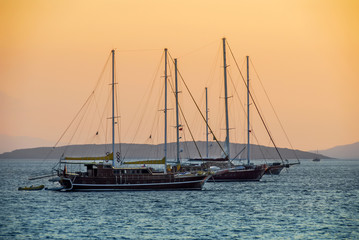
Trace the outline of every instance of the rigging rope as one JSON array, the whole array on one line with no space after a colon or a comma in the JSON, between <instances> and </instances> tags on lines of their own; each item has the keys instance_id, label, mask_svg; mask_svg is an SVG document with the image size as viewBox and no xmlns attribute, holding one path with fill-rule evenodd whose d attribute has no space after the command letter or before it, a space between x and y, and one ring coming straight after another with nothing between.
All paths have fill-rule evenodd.
<instances>
[{"instance_id":1,"label":"rigging rope","mask_svg":"<svg viewBox=\"0 0 359 240\"><path fill-rule=\"evenodd\" d=\"M228 73L228 75L234 88L235 93L239 100L241 108L244 113L245 114L246 114L246 110L244 109L242 101L240 99L239 94L234 84L233 79L230 73ZM251 130L251 133L254 137L257 143L261 153L262 153L263 158L266 159L264 155L262 150L262 146L259 143L258 139L255 134L253 130Z\"/></svg>"},{"instance_id":2,"label":"rigging rope","mask_svg":"<svg viewBox=\"0 0 359 240\"><path fill-rule=\"evenodd\" d=\"M262 87L269 102L276 117L281 127L281 128L285 135L287 140L291 147L298 161L299 161L299 159L294 149L284 128L281 122L269 97L266 90L265 89L260 77L259 78L259 74L257 72L251 59L250 60L251 64Z\"/></svg>"},{"instance_id":3,"label":"rigging rope","mask_svg":"<svg viewBox=\"0 0 359 240\"><path fill-rule=\"evenodd\" d=\"M195 140L191 130L189 126L186 118L183 112L181 105L177 102L179 108L183 118L185 122L188 127L189 132L191 136L193 143L194 143L198 153L199 154L201 159L202 159L202 155L201 154L198 146ZM171 83L170 81L169 84L175 97L176 97L176 93L172 84ZM179 73L178 69L177 70ZM172 60L172 57L171 58Z\"/></svg>"},{"instance_id":4,"label":"rigging rope","mask_svg":"<svg viewBox=\"0 0 359 240\"><path fill-rule=\"evenodd\" d=\"M146 108L148 107L149 99L151 98L151 94L153 91L158 73L161 65L162 60L164 57L164 52L163 52L160 59L159 63L155 72L153 76L153 79L150 84L151 84L149 88L145 88L148 89L148 93L144 94L141 99L140 104L141 106L144 105L144 107L142 113L139 118L140 119L140 123L139 121L138 126L141 126L144 119L144 115L146 114ZM140 111L140 108L137 108L137 110L128 128L127 127L128 131L125 133L125 137L127 136L128 132L132 127L135 122L135 120ZM135 139L136 138L139 131L140 131L140 127L136 127L136 131L132 139L131 143L134 143ZM128 147L124 154L124 159L127 155L127 154L131 148L129 147ZM153 121L153 124L151 130L152 130L155 123L155 121ZM143 102L147 103L148 104L142 104ZM147 101L145 101L145 99L147 96Z\"/></svg>"},{"instance_id":5,"label":"rigging rope","mask_svg":"<svg viewBox=\"0 0 359 240\"><path fill-rule=\"evenodd\" d=\"M164 50L162 49L139 49L121 50L116 49L116 52L142 52L149 51L153 51Z\"/></svg>"},{"instance_id":6,"label":"rigging rope","mask_svg":"<svg viewBox=\"0 0 359 240\"><path fill-rule=\"evenodd\" d=\"M89 97L87 99L78 112L68 126L62 134L58 140L53 147L53 148L57 147L58 143L60 142L62 138L71 126L75 120L76 120L78 116L82 111L82 110L88 102L93 95L94 94L94 90Z\"/></svg>"},{"instance_id":7,"label":"rigging rope","mask_svg":"<svg viewBox=\"0 0 359 240\"><path fill-rule=\"evenodd\" d=\"M217 40L214 40L206 44L191 51L179 57L176 58L178 59L184 57L185 57L201 50L217 42Z\"/></svg>"},{"instance_id":8,"label":"rigging rope","mask_svg":"<svg viewBox=\"0 0 359 240\"><path fill-rule=\"evenodd\" d=\"M203 114L194 98L186 83L179 70L178 73L187 90L191 97L191 98L195 105L197 109L200 113L202 117L202 118L206 123L209 129L212 134L214 139L217 143L221 149L224 154L226 154L226 153L219 142L214 134L214 133L211 128L208 124ZM172 60L173 63L174 61L170 53L169 54L169 55Z\"/></svg>"},{"instance_id":9,"label":"rigging rope","mask_svg":"<svg viewBox=\"0 0 359 240\"><path fill-rule=\"evenodd\" d=\"M255 107L260 118L270 138L272 143L274 146L276 150L276 151L283 162L283 159L279 151L277 146L276 145L270 132L269 129L266 124L263 118L255 101L253 97L250 90L249 93L249 94ZM230 47L227 41L227 45L229 49L234 60L238 70L239 70L240 74L245 85L247 88L247 85L242 73L240 69L239 68L238 64Z\"/></svg>"},{"instance_id":10,"label":"rigging rope","mask_svg":"<svg viewBox=\"0 0 359 240\"><path fill-rule=\"evenodd\" d=\"M57 147L58 144L76 119L77 119L78 115L82 112L82 110L88 102L93 95L94 95L95 91L97 88L108 63L111 55L110 53L107 58L106 62L102 70L98 80L93 91L92 91L90 95L86 100L85 102L77 113L68 126L62 134L58 140L53 147L53 149ZM50 152L45 159L48 157L51 152Z\"/></svg>"},{"instance_id":11,"label":"rigging rope","mask_svg":"<svg viewBox=\"0 0 359 240\"><path fill-rule=\"evenodd\" d=\"M64 152L66 152L69 147L71 142L72 142L72 140L75 136L76 133L80 127L80 125L85 116L90 104L88 104L85 110L84 111L84 112L80 118L78 123L76 127L75 126L75 130L74 132L70 138L69 142L68 140L68 144L65 148Z\"/></svg>"}]
</instances>

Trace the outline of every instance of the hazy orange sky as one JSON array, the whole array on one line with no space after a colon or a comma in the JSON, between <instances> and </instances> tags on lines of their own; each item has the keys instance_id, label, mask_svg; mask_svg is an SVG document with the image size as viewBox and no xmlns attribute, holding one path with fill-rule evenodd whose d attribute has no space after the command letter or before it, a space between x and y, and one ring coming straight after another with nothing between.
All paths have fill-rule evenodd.
<instances>
[{"instance_id":1,"label":"hazy orange sky","mask_svg":"<svg viewBox=\"0 0 359 240\"><path fill-rule=\"evenodd\" d=\"M242 64L245 56L250 56L289 137L294 147L303 150L323 149L359 141L359 0L272 0L169 1L165 0L145 1L37 0L0 0L0 135L23 136L44 139L54 144L93 89L111 49L117 48L120 58L117 63L124 69L118 76L122 91L122 115L129 114L136 109L134 96L141 93L151 80L164 48L168 48L174 57L178 57L182 71L199 100L202 96L222 37L226 37L232 49ZM219 102L218 97L209 99L213 102ZM216 113L212 111L211 119L216 118ZM150 51L130 51L126 50L154 50ZM229 67L234 69L234 62ZM280 146L285 146L279 139Z\"/></svg>"}]
</instances>

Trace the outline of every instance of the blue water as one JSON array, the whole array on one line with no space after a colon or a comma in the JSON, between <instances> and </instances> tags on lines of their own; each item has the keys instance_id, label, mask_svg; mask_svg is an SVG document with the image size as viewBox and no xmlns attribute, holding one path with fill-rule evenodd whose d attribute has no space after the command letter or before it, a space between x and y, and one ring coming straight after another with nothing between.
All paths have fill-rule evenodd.
<instances>
[{"instance_id":1,"label":"blue water","mask_svg":"<svg viewBox=\"0 0 359 240\"><path fill-rule=\"evenodd\" d=\"M53 166L54 161L27 160L0 160L0 239L359 239L359 160L324 160L317 162L303 160L301 165L294 166L277 176L264 176L260 182L238 183L206 183L203 191L125 192L69 192L39 191L17 191L18 186L44 184L51 187L50 183L45 180L34 182L27 182L27 177L31 175L42 174Z\"/></svg>"}]
</instances>

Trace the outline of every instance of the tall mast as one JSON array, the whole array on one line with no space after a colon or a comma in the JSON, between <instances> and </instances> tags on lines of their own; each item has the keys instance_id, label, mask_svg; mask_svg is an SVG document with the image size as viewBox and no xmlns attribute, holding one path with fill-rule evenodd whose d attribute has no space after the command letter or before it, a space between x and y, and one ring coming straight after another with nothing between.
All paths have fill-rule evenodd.
<instances>
[{"instance_id":1,"label":"tall mast","mask_svg":"<svg viewBox=\"0 0 359 240\"><path fill-rule=\"evenodd\" d=\"M115 100L115 69L114 71L115 63L114 65L115 59L115 50L110 51L112 52L112 155L113 153L112 165L114 168L115 164L115 118L114 114L115 110L114 104L115 106L114 98Z\"/></svg>"},{"instance_id":2,"label":"tall mast","mask_svg":"<svg viewBox=\"0 0 359 240\"><path fill-rule=\"evenodd\" d=\"M175 69L175 82L176 106L176 121L177 145L177 153L176 157L177 163L178 165L180 162L180 157L179 140L179 127L180 127L179 123L179 119L178 102L179 104L178 97L178 88L177 69L177 59L174 59Z\"/></svg>"},{"instance_id":3,"label":"tall mast","mask_svg":"<svg viewBox=\"0 0 359 240\"><path fill-rule=\"evenodd\" d=\"M206 105L206 157L208 158L209 153L208 146L208 101L207 86L205 89Z\"/></svg>"},{"instance_id":4,"label":"tall mast","mask_svg":"<svg viewBox=\"0 0 359 240\"><path fill-rule=\"evenodd\" d=\"M165 105L164 110L165 116L164 139L164 151L165 163L165 167L164 171L166 174L167 170L167 48L164 49L165 53Z\"/></svg>"},{"instance_id":5,"label":"tall mast","mask_svg":"<svg viewBox=\"0 0 359 240\"><path fill-rule=\"evenodd\" d=\"M230 160L230 154L229 137L229 128L228 109L228 102L227 83L227 73L226 68L227 70L226 59L226 46L225 48L226 43L226 39L224 37L223 40L223 54L224 72L224 78L225 102L225 106L226 124L226 133L225 146L225 150L228 157Z\"/></svg>"},{"instance_id":6,"label":"tall mast","mask_svg":"<svg viewBox=\"0 0 359 240\"><path fill-rule=\"evenodd\" d=\"M251 133L250 126L250 113L249 90L249 56L246 56L247 64L247 162L248 166L250 163L250 131Z\"/></svg>"}]
</instances>

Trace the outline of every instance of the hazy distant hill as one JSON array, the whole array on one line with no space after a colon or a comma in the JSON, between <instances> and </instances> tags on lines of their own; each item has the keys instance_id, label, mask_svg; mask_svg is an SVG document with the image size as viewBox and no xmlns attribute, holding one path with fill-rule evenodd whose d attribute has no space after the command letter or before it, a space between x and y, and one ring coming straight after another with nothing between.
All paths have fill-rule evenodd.
<instances>
[{"instance_id":1,"label":"hazy distant hill","mask_svg":"<svg viewBox=\"0 0 359 240\"><path fill-rule=\"evenodd\" d=\"M318 151L322 154L335 158L344 159L359 159L359 142L356 142L356 143L345 145L338 146L325 150Z\"/></svg>"},{"instance_id":2,"label":"hazy distant hill","mask_svg":"<svg viewBox=\"0 0 359 240\"><path fill-rule=\"evenodd\" d=\"M1 134L0 135L0 153L2 153L7 152L12 150L16 147L17 148L33 148L39 146L51 146L55 143L50 141L39 138L35 138L26 136L12 136Z\"/></svg>"},{"instance_id":3,"label":"hazy distant hill","mask_svg":"<svg viewBox=\"0 0 359 240\"><path fill-rule=\"evenodd\" d=\"M54 149L47 147L34 148L17 150L0 154L0 159L55 159L59 158L64 152L66 156L101 156L111 151L110 145L72 145L68 146L58 147ZM146 159L153 158L155 159L163 157L163 144L158 145L140 144L121 144L121 148L122 156L124 156L128 159ZM251 159L279 159L278 154L274 148L255 145L251 145ZM279 151L283 158L290 159L313 159L317 154L298 150L294 151L286 148L280 148ZM185 142L180 144L183 150L181 153L181 158L193 158L200 157L193 142ZM210 142L209 155L213 157L218 157L221 155L221 151L217 144ZM245 146L244 144L231 144L230 148L232 157L237 156ZM175 158L176 146L175 142L168 144L168 158ZM197 145L200 150L203 158L205 156L206 148L205 142L198 142ZM245 158L247 153L245 148L237 158ZM328 157L320 155L321 158L328 158Z\"/></svg>"}]
</instances>

